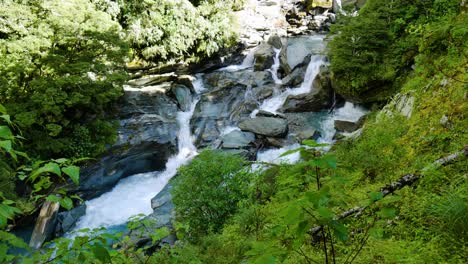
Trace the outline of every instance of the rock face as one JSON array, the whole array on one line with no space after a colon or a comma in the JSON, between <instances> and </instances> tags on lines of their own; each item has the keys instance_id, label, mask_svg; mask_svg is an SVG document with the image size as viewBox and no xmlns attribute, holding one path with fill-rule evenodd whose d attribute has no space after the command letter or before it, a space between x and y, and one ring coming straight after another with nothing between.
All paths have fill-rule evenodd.
<instances>
[{"instance_id":1,"label":"rock face","mask_svg":"<svg viewBox=\"0 0 468 264\"><path fill-rule=\"evenodd\" d=\"M411 117L414 105L415 100L414 96L410 93L402 94L403 93L399 93L393 97L392 101L385 106L380 112L376 119L378 119L382 118L382 115L391 116L394 114L399 114L409 118Z\"/></svg>"},{"instance_id":2,"label":"rock face","mask_svg":"<svg viewBox=\"0 0 468 264\"><path fill-rule=\"evenodd\" d=\"M137 88L128 86L123 88L125 93L122 99L120 114L120 126L118 130L118 140L100 160L82 168L80 185L77 190L86 200L98 196L114 186L120 179L135 174L163 169L167 158L175 153L177 127L176 114L179 108L186 108L189 103L189 88L181 84L162 83Z\"/></svg>"},{"instance_id":3,"label":"rock face","mask_svg":"<svg viewBox=\"0 0 468 264\"><path fill-rule=\"evenodd\" d=\"M41 208L39 215L36 221L36 224L33 231L29 244L30 248L37 249L41 247L43 243L52 238L54 231L57 219L57 214L59 210L60 206L58 202L45 201Z\"/></svg>"},{"instance_id":4,"label":"rock face","mask_svg":"<svg viewBox=\"0 0 468 264\"><path fill-rule=\"evenodd\" d=\"M282 137L286 136L288 129L288 125L286 120L281 118L265 117L255 117L257 118L248 119L243 121L239 123L239 127L241 130L248 131L261 135L275 137Z\"/></svg>"},{"instance_id":5,"label":"rock face","mask_svg":"<svg viewBox=\"0 0 468 264\"><path fill-rule=\"evenodd\" d=\"M213 143L220 135L224 128L243 119L248 117L252 111L258 107L257 98L266 98L272 95L274 83L269 72L254 72L246 70L235 72L215 72L204 75L204 83L208 91L202 95L196 107L191 121L191 125L194 129L193 133L196 139L197 146L207 146Z\"/></svg>"}]
</instances>

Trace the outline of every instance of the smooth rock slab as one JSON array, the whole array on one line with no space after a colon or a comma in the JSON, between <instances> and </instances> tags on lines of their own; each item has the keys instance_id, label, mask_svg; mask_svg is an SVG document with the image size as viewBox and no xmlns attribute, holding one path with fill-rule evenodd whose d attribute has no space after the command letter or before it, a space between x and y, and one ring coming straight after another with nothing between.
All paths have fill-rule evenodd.
<instances>
[{"instance_id":1,"label":"smooth rock slab","mask_svg":"<svg viewBox=\"0 0 468 264\"><path fill-rule=\"evenodd\" d=\"M267 136L276 137L282 137L286 136L288 129L288 124L287 120L281 118L267 117L255 117L257 118L248 119L243 121L239 123L239 127L241 130L253 132L253 133Z\"/></svg>"},{"instance_id":2,"label":"smooth rock slab","mask_svg":"<svg viewBox=\"0 0 468 264\"><path fill-rule=\"evenodd\" d=\"M248 147L250 143L254 142L255 140L255 136L253 133L249 132L236 131L232 131L222 137L222 148L231 149L238 149Z\"/></svg>"}]
</instances>

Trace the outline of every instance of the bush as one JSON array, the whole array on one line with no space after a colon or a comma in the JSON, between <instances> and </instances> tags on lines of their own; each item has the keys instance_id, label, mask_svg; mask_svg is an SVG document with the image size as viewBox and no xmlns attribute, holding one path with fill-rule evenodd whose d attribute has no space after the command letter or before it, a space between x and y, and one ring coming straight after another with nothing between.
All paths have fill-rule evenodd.
<instances>
[{"instance_id":1,"label":"bush","mask_svg":"<svg viewBox=\"0 0 468 264\"><path fill-rule=\"evenodd\" d=\"M218 232L223 226L225 222L237 209L237 203L245 197L244 192L248 183L247 179L248 175L242 168L246 163L242 157L219 152L206 150L202 152L190 164L180 168L177 176L174 181L174 188L172 192L175 206L177 220L189 239L196 239L211 232Z\"/></svg>"}]
</instances>

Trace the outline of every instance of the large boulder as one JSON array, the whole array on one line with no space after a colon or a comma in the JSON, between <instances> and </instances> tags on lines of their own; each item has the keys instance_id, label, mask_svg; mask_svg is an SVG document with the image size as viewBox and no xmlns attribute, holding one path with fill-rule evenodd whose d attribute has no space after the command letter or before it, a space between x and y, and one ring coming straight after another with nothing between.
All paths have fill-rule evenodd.
<instances>
[{"instance_id":1,"label":"large boulder","mask_svg":"<svg viewBox=\"0 0 468 264\"><path fill-rule=\"evenodd\" d=\"M241 130L248 131L261 135L275 137L285 137L287 133L288 129L288 124L286 120L282 118L266 117L257 117L245 120L239 123L239 127Z\"/></svg>"},{"instance_id":2,"label":"large boulder","mask_svg":"<svg viewBox=\"0 0 468 264\"><path fill-rule=\"evenodd\" d=\"M320 120L322 119L324 114L319 112L305 112L301 113L285 113L288 122L289 132L290 137L299 143L306 139L318 139L320 136L320 132L319 130L321 126Z\"/></svg>"},{"instance_id":3,"label":"large boulder","mask_svg":"<svg viewBox=\"0 0 468 264\"><path fill-rule=\"evenodd\" d=\"M288 96L281 110L283 112L313 112L318 111L329 108L333 105L333 99L334 97L329 76L328 71L325 67L321 67L321 71L316 77L313 82L312 88L311 88L309 93Z\"/></svg>"},{"instance_id":4,"label":"large boulder","mask_svg":"<svg viewBox=\"0 0 468 264\"><path fill-rule=\"evenodd\" d=\"M339 120L335 120L334 122L334 126L337 131L343 133L349 133L353 132L357 130L363 125L365 119L365 115L358 120L357 121Z\"/></svg>"},{"instance_id":5,"label":"large boulder","mask_svg":"<svg viewBox=\"0 0 468 264\"><path fill-rule=\"evenodd\" d=\"M222 144L222 148L231 149L237 149L249 147L250 144L255 141L255 136L253 133L240 131L233 131L221 137Z\"/></svg>"},{"instance_id":6,"label":"large boulder","mask_svg":"<svg viewBox=\"0 0 468 264\"><path fill-rule=\"evenodd\" d=\"M292 71L288 63L287 56L287 45L286 41L281 40L277 35L272 35L269 39L267 43L263 43L256 48L254 54L255 61L254 68L255 71L264 71L272 68L276 54L276 50L280 50L279 57L279 67L278 71L283 75L287 75Z\"/></svg>"},{"instance_id":7,"label":"large boulder","mask_svg":"<svg viewBox=\"0 0 468 264\"><path fill-rule=\"evenodd\" d=\"M61 212L58 215L57 220L57 224L55 230L55 236L58 237L72 230L81 216L85 215L86 211L86 204L84 203L70 210Z\"/></svg>"}]
</instances>

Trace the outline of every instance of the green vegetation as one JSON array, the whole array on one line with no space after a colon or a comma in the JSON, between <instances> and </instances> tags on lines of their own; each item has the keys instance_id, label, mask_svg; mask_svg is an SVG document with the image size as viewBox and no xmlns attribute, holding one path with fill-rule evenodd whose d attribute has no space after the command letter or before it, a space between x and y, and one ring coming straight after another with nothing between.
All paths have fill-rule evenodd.
<instances>
[{"instance_id":1,"label":"green vegetation","mask_svg":"<svg viewBox=\"0 0 468 264\"><path fill-rule=\"evenodd\" d=\"M462 7L459 0L428 1L424 0L400 0L396 1L376 0L370 0L362 9L357 17L343 18L341 24L334 26L333 30L340 33L330 42L331 69L335 77L334 84L337 92L349 98L369 102L386 100L402 87L412 69L416 57L420 51L422 33L427 31L431 27L451 27L449 22L455 18ZM441 39L434 40L438 49L443 45Z\"/></svg>"},{"instance_id":2,"label":"green vegetation","mask_svg":"<svg viewBox=\"0 0 468 264\"><path fill-rule=\"evenodd\" d=\"M359 137L338 142L326 155L314 149L319 146L312 141L303 142L305 146L285 154L298 151L303 159L296 164L256 164L260 169L238 156L207 150L179 170L179 175L173 182L173 198L176 214L175 231L179 240L174 246L163 245L161 240L170 233L165 228L154 231L147 246L141 247L137 238L116 234L106 234L96 230L73 239L63 238L52 241L57 249L47 248L22 256L11 253L12 248L29 248L21 240L5 230L15 217L28 211L32 199L39 204L46 199L58 202L65 208L70 208L77 197L68 196L65 190L52 183L78 182L78 160L57 158L39 162L29 157L54 146L57 155L70 153L53 144L38 147L29 142L36 139L38 146L43 138L31 139L35 132L45 134L48 139L72 140L71 131L94 146L102 145L111 134L102 128L97 129L106 135L99 139L90 138L94 122L106 122L102 114L118 96L119 91L108 86L98 89L100 75L118 83L124 80L118 64L104 63L115 52L127 53L119 34L136 23L139 8L146 8L144 28L149 30L144 38L161 29L148 23L158 9L174 17L179 11L186 24L210 4L219 9L224 1L193 1L196 6L189 6L187 1L163 1L157 6L152 2L92 1L101 11L84 1L69 1L86 6L89 14L99 13L105 23L99 23L89 17L83 25L78 23L80 16L65 15L58 24L55 14L64 8L53 1L4 1L10 12L0 8L1 16L22 23L10 23L0 20L1 82L1 100L14 115L10 116L4 106L0 104L0 261L24 263L388 263L465 263L468 258L466 247L468 237L467 176L466 155L439 167L434 161L465 149L468 141L466 116L468 83L467 67L468 41L466 7L453 0L416 1L396 0L392 1L370 0L357 17L343 19L344 23L336 28L342 32L331 43L332 68L339 92L366 102L393 97L384 110L370 114ZM132 52L140 59L189 58L215 52L211 47L200 45L199 35L174 49L163 52L154 47L159 43L170 46L177 39L165 32L164 38L154 33L155 41L131 39ZM85 96L100 96L99 106L93 116L83 119L67 113L54 97L59 90L65 98L79 97L71 111L82 106ZM100 49L92 49L95 31L82 28L85 24L98 31L101 45L110 45L104 60L84 60ZM384 194L387 186L402 179L403 175L413 175L418 181ZM411 115L401 115L398 98L412 98ZM27 184L29 199L18 198L15 189L17 180ZM154 226L146 220L137 218L128 224L130 229ZM39 113L29 119L39 123L28 126L23 123L30 111ZM43 106L25 98L40 98L47 103ZM88 70L97 73L96 81L89 81ZM65 62L72 68L65 70L55 64ZM163 19L164 29L170 28L170 21ZM70 43L80 44L82 49L74 50ZM25 31L19 25L27 25L35 30ZM48 88L54 100L47 100ZM32 49L28 54L18 49ZM50 32L59 34L56 41ZM80 31L83 39L75 39Z\"/></svg>"},{"instance_id":3,"label":"green vegetation","mask_svg":"<svg viewBox=\"0 0 468 264\"><path fill-rule=\"evenodd\" d=\"M176 207L176 212L178 220L184 224L179 227L179 231L185 233L185 237L195 240L204 235L221 230L225 221L236 212L238 202L243 198L244 191L248 186L248 176L247 172L239 172L245 167L245 162L241 157L208 151L204 151L188 166L183 167L179 170L179 174L174 183L177 187L173 192L173 201Z\"/></svg>"}]
</instances>

